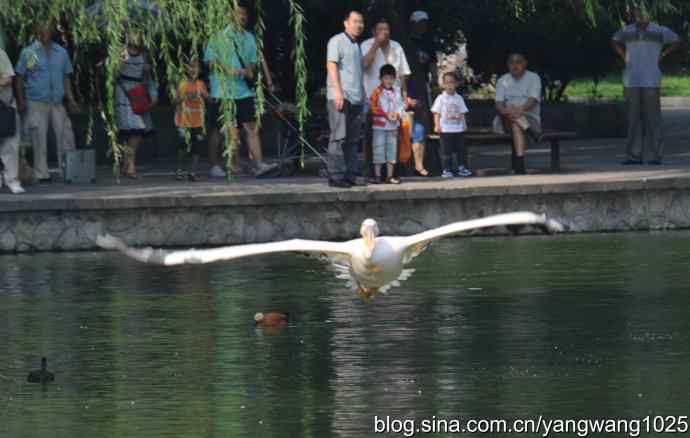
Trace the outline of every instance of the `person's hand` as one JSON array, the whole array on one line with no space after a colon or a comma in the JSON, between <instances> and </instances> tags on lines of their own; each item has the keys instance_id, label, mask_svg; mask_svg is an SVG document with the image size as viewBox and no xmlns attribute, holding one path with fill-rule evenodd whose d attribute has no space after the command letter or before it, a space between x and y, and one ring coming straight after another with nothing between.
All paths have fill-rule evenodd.
<instances>
[{"instance_id":1,"label":"person's hand","mask_svg":"<svg viewBox=\"0 0 690 438\"><path fill-rule=\"evenodd\" d=\"M397 113L389 113L387 116L388 120L392 122L398 121L397 120Z\"/></svg>"},{"instance_id":2,"label":"person's hand","mask_svg":"<svg viewBox=\"0 0 690 438\"><path fill-rule=\"evenodd\" d=\"M334 101L336 106L337 111L341 112L343 110L344 106L344 97L342 91L336 88Z\"/></svg>"},{"instance_id":3,"label":"person's hand","mask_svg":"<svg viewBox=\"0 0 690 438\"><path fill-rule=\"evenodd\" d=\"M67 99L67 108L69 112L75 114L80 112L80 110L79 106L76 101L72 98L68 98L70 99Z\"/></svg>"},{"instance_id":4,"label":"person's hand","mask_svg":"<svg viewBox=\"0 0 690 438\"><path fill-rule=\"evenodd\" d=\"M23 115L24 114L27 112L27 105L25 100L18 100L17 102L17 106L19 113Z\"/></svg>"},{"instance_id":5,"label":"person's hand","mask_svg":"<svg viewBox=\"0 0 690 438\"><path fill-rule=\"evenodd\" d=\"M515 120L519 118L523 115L521 108L515 107L509 107L507 110L507 114L509 119L511 120Z\"/></svg>"},{"instance_id":6,"label":"person's hand","mask_svg":"<svg viewBox=\"0 0 690 438\"><path fill-rule=\"evenodd\" d=\"M435 124L434 128L434 132L436 132L438 134L442 133L441 132L441 128L439 124Z\"/></svg>"},{"instance_id":7,"label":"person's hand","mask_svg":"<svg viewBox=\"0 0 690 438\"><path fill-rule=\"evenodd\" d=\"M408 97L406 100L407 107L410 108L414 108L416 107L418 102L416 101L418 100L414 99Z\"/></svg>"},{"instance_id":8,"label":"person's hand","mask_svg":"<svg viewBox=\"0 0 690 438\"><path fill-rule=\"evenodd\" d=\"M150 106L153 107L157 106L158 102L158 97L152 97Z\"/></svg>"}]
</instances>

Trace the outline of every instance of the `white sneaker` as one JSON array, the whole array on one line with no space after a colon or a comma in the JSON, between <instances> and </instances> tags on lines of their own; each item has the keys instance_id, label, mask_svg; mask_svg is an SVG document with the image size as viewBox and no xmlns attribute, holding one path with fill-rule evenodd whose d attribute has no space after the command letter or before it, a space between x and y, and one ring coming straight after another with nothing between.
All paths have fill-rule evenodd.
<instances>
[{"instance_id":1,"label":"white sneaker","mask_svg":"<svg viewBox=\"0 0 690 438\"><path fill-rule=\"evenodd\" d=\"M209 170L209 177L214 178L223 178L227 176L226 172L220 167L220 166L216 165Z\"/></svg>"},{"instance_id":2,"label":"white sneaker","mask_svg":"<svg viewBox=\"0 0 690 438\"><path fill-rule=\"evenodd\" d=\"M444 169L442 174L441 177L447 179L454 178L455 175L450 171L446 169Z\"/></svg>"},{"instance_id":3,"label":"white sneaker","mask_svg":"<svg viewBox=\"0 0 690 438\"><path fill-rule=\"evenodd\" d=\"M7 185L12 194L20 194L25 193L25 190L18 181L12 181L14 182L7 183Z\"/></svg>"},{"instance_id":4,"label":"white sneaker","mask_svg":"<svg viewBox=\"0 0 690 438\"><path fill-rule=\"evenodd\" d=\"M462 177L469 177L473 176L473 174L471 170L466 167L462 165L458 167L458 175Z\"/></svg>"}]
</instances>

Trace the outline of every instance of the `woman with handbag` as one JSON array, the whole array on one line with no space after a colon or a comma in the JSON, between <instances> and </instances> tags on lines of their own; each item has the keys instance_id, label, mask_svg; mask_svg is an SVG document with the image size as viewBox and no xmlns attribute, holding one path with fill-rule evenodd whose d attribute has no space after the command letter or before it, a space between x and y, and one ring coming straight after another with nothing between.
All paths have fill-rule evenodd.
<instances>
[{"instance_id":1,"label":"woman with handbag","mask_svg":"<svg viewBox=\"0 0 690 438\"><path fill-rule=\"evenodd\" d=\"M12 88L13 78L16 75L8 56L4 50L0 48L0 158L4 166L4 170L0 179L0 188L5 183L13 194L19 194L25 192L18 179L19 157L19 121L14 100Z\"/></svg>"},{"instance_id":2,"label":"woman with handbag","mask_svg":"<svg viewBox=\"0 0 690 438\"><path fill-rule=\"evenodd\" d=\"M120 138L125 144L125 175L133 179L137 179L136 164L136 153L145 136L153 133L153 126L150 111L157 101L158 97L157 87L151 79L151 68L146 59L141 34L131 33L128 37L127 47L119 68L119 74L116 85L115 96L117 126Z\"/></svg>"}]
</instances>

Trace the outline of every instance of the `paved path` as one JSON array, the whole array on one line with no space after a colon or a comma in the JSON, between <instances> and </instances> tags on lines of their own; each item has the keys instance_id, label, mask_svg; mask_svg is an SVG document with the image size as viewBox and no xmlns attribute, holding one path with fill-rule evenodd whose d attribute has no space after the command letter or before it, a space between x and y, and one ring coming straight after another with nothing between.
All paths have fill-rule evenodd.
<instances>
[{"instance_id":1,"label":"paved path","mask_svg":"<svg viewBox=\"0 0 690 438\"><path fill-rule=\"evenodd\" d=\"M353 189L349 191L378 193L415 192L420 196L432 190L457 189L479 190L485 188L491 190L499 189L514 190L520 187L553 186L599 182L617 182L683 178L690 178L690 109L666 109L664 113L664 129L666 141L666 160L663 166L652 167L646 166L625 167L618 164L624 159L625 139L595 139L563 143L562 162L563 174L548 174L549 152L548 147L529 151L527 157L529 167L533 169L531 176L511 176L505 171L510 162L510 152L506 144L472 149L471 162L482 176L473 178L452 180L409 178L400 186L374 186ZM14 196L4 191L0 193L0 210L30 210L71 206L79 209L79 200L112 200L111 205L133 206L132 200L145 200L149 203L158 198L222 198L227 202L240 202L239 198L254 197L260 194L270 196L293 195L301 193L321 193L348 192L327 187L323 179L309 176L260 180L244 177L237 178L230 184L223 180L208 180L197 183L178 182L173 180L169 167L164 165L141 170L144 177L136 181L124 180L118 185L108 168L99 169L98 183L94 185L66 185L59 183L30 186L26 195Z\"/></svg>"}]
</instances>

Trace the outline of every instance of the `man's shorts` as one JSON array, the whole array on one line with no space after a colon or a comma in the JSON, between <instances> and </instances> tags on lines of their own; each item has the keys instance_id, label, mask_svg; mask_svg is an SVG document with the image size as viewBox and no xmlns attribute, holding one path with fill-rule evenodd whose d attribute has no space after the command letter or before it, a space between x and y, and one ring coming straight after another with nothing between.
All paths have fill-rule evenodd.
<instances>
[{"instance_id":1,"label":"man's shorts","mask_svg":"<svg viewBox=\"0 0 690 438\"><path fill-rule=\"evenodd\" d=\"M413 125L412 136L412 144L424 144L426 141L426 131L424 126L421 122L415 121Z\"/></svg>"},{"instance_id":2,"label":"man's shorts","mask_svg":"<svg viewBox=\"0 0 690 438\"><path fill-rule=\"evenodd\" d=\"M238 124L253 123L256 119L256 110L254 97L248 97L246 98L234 100L236 107L236 121ZM208 105L207 113L209 126L213 126L221 128L222 124L219 120L223 111L222 106L222 101L218 99L214 99Z\"/></svg>"},{"instance_id":3,"label":"man's shorts","mask_svg":"<svg viewBox=\"0 0 690 438\"><path fill-rule=\"evenodd\" d=\"M389 130L373 129L373 140L372 144L373 148L373 164L396 163L397 161L398 130Z\"/></svg>"}]
</instances>

